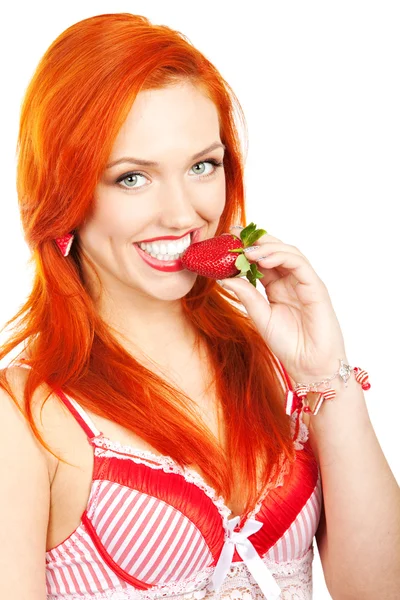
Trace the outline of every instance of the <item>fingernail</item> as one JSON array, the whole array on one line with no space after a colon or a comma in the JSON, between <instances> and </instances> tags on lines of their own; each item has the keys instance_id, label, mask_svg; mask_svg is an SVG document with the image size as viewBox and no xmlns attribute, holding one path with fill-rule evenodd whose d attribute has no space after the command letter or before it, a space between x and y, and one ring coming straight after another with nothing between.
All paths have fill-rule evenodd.
<instances>
[{"instance_id":1,"label":"fingernail","mask_svg":"<svg viewBox=\"0 0 400 600\"><path fill-rule=\"evenodd\" d=\"M253 246L251 246L243 249L243 251L244 253L255 250L261 247L257 245Z\"/></svg>"},{"instance_id":2,"label":"fingernail","mask_svg":"<svg viewBox=\"0 0 400 600\"><path fill-rule=\"evenodd\" d=\"M221 280L216 280L216 281L220 286L224 288L225 286L223 285L223 281Z\"/></svg>"}]
</instances>

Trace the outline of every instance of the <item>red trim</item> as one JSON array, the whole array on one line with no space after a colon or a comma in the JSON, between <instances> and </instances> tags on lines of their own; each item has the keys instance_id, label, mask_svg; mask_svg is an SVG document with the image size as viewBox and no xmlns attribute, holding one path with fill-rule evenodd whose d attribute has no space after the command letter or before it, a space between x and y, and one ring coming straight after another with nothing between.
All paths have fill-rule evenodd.
<instances>
[{"instance_id":1,"label":"red trim","mask_svg":"<svg viewBox=\"0 0 400 600\"><path fill-rule=\"evenodd\" d=\"M149 589L154 587L154 585L148 584L137 579L125 572L111 557L105 549L100 540L94 528L85 511L82 517L82 522L88 530L91 539L102 558L111 570L119 577L126 582L134 586L135 588L144 590Z\"/></svg>"},{"instance_id":2,"label":"red trim","mask_svg":"<svg viewBox=\"0 0 400 600\"><path fill-rule=\"evenodd\" d=\"M296 440L299 432L300 426L300 418L302 410L302 404L303 404L302 400L298 398L297 406L298 412L296 419L295 426L295 430L294 434L293 439ZM289 390L293 392L295 397L297 398L296 394L290 380L289 376L286 371L282 363L277 359L287 384ZM295 409L291 412L293 413Z\"/></svg>"},{"instance_id":3,"label":"red trim","mask_svg":"<svg viewBox=\"0 0 400 600\"><path fill-rule=\"evenodd\" d=\"M195 228L190 230L184 234L180 236L162 236L150 238L151 239L141 240L135 243L137 244L145 242L151 242L161 240L180 240L182 239L190 233L192 233L199 230L201 228Z\"/></svg>"},{"instance_id":4,"label":"red trim","mask_svg":"<svg viewBox=\"0 0 400 600\"><path fill-rule=\"evenodd\" d=\"M91 439L98 435L86 422L78 412L74 406L71 402L62 391L60 388L53 388L55 393L57 394L72 414L78 423L82 428L85 432L88 438Z\"/></svg>"},{"instance_id":5,"label":"red trim","mask_svg":"<svg viewBox=\"0 0 400 600\"><path fill-rule=\"evenodd\" d=\"M277 359L280 366L282 370L287 383L288 387L289 390L293 391L293 387L291 383L290 379L282 363Z\"/></svg>"}]
</instances>

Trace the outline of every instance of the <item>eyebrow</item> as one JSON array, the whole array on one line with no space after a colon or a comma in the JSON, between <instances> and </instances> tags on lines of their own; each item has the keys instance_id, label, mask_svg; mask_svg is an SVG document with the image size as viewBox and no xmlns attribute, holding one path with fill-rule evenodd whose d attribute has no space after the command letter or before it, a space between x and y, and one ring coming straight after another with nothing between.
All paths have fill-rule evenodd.
<instances>
[{"instance_id":1,"label":"eyebrow","mask_svg":"<svg viewBox=\"0 0 400 600\"><path fill-rule=\"evenodd\" d=\"M160 163L152 161L131 157L123 157L110 163L106 166L106 170L116 165L124 162L138 164L144 166L159 167ZM224 150L226 149L225 145L219 142L215 142L208 147L192 156L190 160L195 160L200 157L209 152L221 146Z\"/></svg>"}]
</instances>

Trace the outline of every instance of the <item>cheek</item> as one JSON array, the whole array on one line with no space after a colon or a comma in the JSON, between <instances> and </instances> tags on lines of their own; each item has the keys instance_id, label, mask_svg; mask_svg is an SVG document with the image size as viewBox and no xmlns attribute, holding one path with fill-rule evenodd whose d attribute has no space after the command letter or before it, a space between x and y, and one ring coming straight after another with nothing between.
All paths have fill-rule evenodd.
<instances>
[{"instance_id":1,"label":"cheek","mask_svg":"<svg viewBox=\"0 0 400 600\"><path fill-rule=\"evenodd\" d=\"M98 233L105 236L120 237L129 237L135 234L135 230L140 230L142 219L145 223L145 207L143 203L135 203L134 198L130 198L126 195L119 193L114 193L108 187L99 188L95 200L95 209L92 220L92 226L95 227Z\"/></svg>"}]
</instances>

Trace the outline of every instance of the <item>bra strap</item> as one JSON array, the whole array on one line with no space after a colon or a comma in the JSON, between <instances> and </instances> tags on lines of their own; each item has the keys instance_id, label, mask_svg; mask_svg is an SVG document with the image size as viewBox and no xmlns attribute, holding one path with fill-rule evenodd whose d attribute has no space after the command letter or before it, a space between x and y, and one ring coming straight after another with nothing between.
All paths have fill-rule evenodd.
<instances>
[{"instance_id":1,"label":"bra strap","mask_svg":"<svg viewBox=\"0 0 400 600\"><path fill-rule=\"evenodd\" d=\"M102 435L102 433L98 430L89 416L79 404L73 399L66 396L60 388L52 388L53 390L62 401L84 431L89 439ZM31 368L30 365L25 363L23 358L15 364L25 368Z\"/></svg>"},{"instance_id":2,"label":"bra strap","mask_svg":"<svg viewBox=\"0 0 400 600\"><path fill-rule=\"evenodd\" d=\"M59 397L74 417L78 423L85 432L89 439L102 435L102 433L97 429L92 420L89 416L79 404L72 398L67 397L64 393L60 388L53 388L54 391Z\"/></svg>"}]
</instances>

